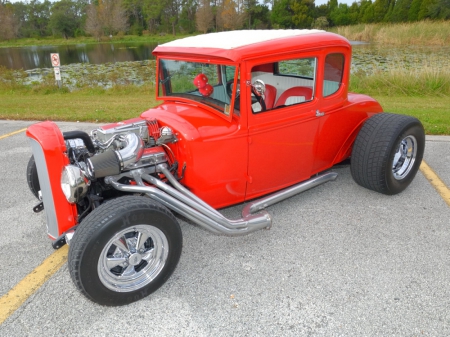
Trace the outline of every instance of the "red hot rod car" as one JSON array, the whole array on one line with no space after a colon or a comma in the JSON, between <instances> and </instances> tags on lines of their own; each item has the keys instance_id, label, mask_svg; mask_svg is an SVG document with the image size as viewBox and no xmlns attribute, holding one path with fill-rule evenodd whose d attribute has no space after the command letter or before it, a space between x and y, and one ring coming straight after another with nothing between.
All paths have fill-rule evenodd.
<instances>
[{"instance_id":1,"label":"red hot rod car","mask_svg":"<svg viewBox=\"0 0 450 337\"><path fill-rule=\"evenodd\" d=\"M121 305L143 298L159 288L175 269L182 250L182 234L174 213L185 217L201 227L217 234L240 235L271 226L271 217L265 208L288 197L336 178L337 174L326 170L349 158L353 179L362 186L388 195L399 193L411 183L422 160L425 142L422 124L413 117L383 113L380 104L368 96L348 92L352 46L340 35L314 30L263 30L214 33L181 39L158 46L153 52L156 57L156 96L163 104L142 113L138 118L102 126L89 134L79 131L62 133L54 123L47 121L30 126L27 131L33 154L27 168L29 188L41 201L35 208L36 213L45 207L48 233L56 249L66 243L70 245L68 263L71 276L77 288L91 300L104 305ZM227 219L217 209L245 202L241 219Z\"/></svg>"}]
</instances>

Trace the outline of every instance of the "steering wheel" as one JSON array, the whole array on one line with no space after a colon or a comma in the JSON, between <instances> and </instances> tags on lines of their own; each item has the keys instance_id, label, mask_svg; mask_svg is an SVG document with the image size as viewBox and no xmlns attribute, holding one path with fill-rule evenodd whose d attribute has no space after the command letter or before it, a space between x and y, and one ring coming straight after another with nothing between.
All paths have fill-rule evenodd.
<instances>
[{"instance_id":1,"label":"steering wheel","mask_svg":"<svg viewBox=\"0 0 450 337\"><path fill-rule=\"evenodd\" d=\"M259 92L256 90L254 85L251 86L253 95L252 98L252 104L258 102L261 107L261 111L257 111L259 112L267 111L266 102L264 102L263 94L260 92Z\"/></svg>"},{"instance_id":2,"label":"steering wheel","mask_svg":"<svg viewBox=\"0 0 450 337\"><path fill-rule=\"evenodd\" d=\"M227 81L226 86L226 90L227 94L231 100L231 98L233 93L234 79L232 80ZM240 87L239 80L238 78L238 82L236 90L236 98L239 97L240 93Z\"/></svg>"}]
</instances>

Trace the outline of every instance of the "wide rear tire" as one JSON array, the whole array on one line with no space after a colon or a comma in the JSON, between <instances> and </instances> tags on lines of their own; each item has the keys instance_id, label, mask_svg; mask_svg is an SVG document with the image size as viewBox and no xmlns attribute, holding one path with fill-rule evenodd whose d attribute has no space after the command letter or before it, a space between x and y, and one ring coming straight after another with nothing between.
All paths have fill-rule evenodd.
<instances>
[{"instance_id":1,"label":"wide rear tire","mask_svg":"<svg viewBox=\"0 0 450 337\"><path fill-rule=\"evenodd\" d=\"M425 136L423 127L420 121L414 117L385 113L381 113L373 116L366 121L355 140L351 156L351 174L356 183L371 190L389 195L393 195L401 192L408 187L415 176L422 161L425 145Z\"/></svg>"},{"instance_id":2,"label":"wide rear tire","mask_svg":"<svg viewBox=\"0 0 450 337\"><path fill-rule=\"evenodd\" d=\"M72 279L76 286L87 298L101 305L113 306L124 305L142 299L158 289L166 282L175 269L180 257L182 249L182 235L179 224L171 212L160 204L145 197L133 196L125 196L110 201L97 208L86 217L77 229L73 238L70 243L68 262L69 269Z\"/></svg>"}]
</instances>

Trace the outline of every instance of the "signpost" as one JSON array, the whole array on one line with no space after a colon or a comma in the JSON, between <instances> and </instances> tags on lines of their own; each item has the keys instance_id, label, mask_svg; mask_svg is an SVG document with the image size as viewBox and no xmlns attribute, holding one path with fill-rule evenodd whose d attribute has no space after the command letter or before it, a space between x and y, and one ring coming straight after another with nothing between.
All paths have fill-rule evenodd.
<instances>
[{"instance_id":1,"label":"signpost","mask_svg":"<svg viewBox=\"0 0 450 337\"><path fill-rule=\"evenodd\" d=\"M62 84L61 80L60 63L59 53L50 53L51 61L54 71L56 80L59 88L61 88L61 84Z\"/></svg>"}]
</instances>

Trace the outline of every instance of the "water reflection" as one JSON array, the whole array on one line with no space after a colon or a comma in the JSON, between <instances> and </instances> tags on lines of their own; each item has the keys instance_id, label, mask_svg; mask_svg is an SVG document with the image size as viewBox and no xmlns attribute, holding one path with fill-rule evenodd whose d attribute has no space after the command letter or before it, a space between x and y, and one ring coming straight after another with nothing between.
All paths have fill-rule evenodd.
<instances>
[{"instance_id":1,"label":"water reflection","mask_svg":"<svg viewBox=\"0 0 450 337\"><path fill-rule=\"evenodd\" d=\"M50 53L60 53L61 66L76 63L86 63L97 64L154 59L152 52L157 44L129 43L106 43L104 44L85 44L58 46L41 46L0 48L0 64L8 68L17 70L21 69L26 70L40 68L51 68Z\"/></svg>"}]
</instances>

